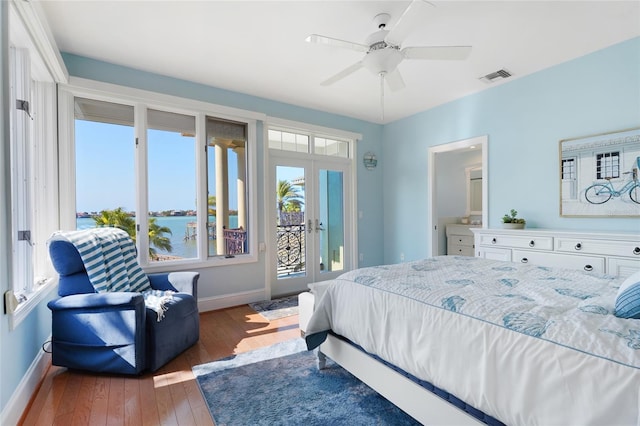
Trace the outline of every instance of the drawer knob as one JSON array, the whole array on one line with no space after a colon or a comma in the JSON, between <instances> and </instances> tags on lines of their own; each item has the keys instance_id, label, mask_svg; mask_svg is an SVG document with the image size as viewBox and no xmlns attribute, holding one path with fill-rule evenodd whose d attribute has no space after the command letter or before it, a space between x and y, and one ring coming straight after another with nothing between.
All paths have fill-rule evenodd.
<instances>
[{"instance_id":1,"label":"drawer knob","mask_svg":"<svg viewBox=\"0 0 640 426\"><path fill-rule=\"evenodd\" d=\"M521 260L521 263L528 263L528 258L524 257L526 258L522 258Z\"/></svg>"},{"instance_id":2,"label":"drawer knob","mask_svg":"<svg viewBox=\"0 0 640 426\"><path fill-rule=\"evenodd\" d=\"M574 250L578 250L578 251L582 249L582 247L581 243L577 243L574 248L576 249Z\"/></svg>"},{"instance_id":3,"label":"drawer knob","mask_svg":"<svg viewBox=\"0 0 640 426\"><path fill-rule=\"evenodd\" d=\"M493 243L491 244L496 244L497 242L496 238L493 238L491 242Z\"/></svg>"},{"instance_id":4,"label":"drawer knob","mask_svg":"<svg viewBox=\"0 0 640 426\"><path fill-rule=\"evenodd\" d=\"M533 240L532 240L529 242L529 246L532 247L536 246L535 245L535 241Z\"/></svg>"},{"instance_id":5,"label":"drawer knob","mask_svg":"<svg viewBox=\"0 0 640 426\"><path fill-rule=\"evenodd\" d=\"M594 268L592 267L593 266L588 264L584 266L584 270L588 272L593 271Z\"/></svg>"},{"instance_id":6,"label":"drawer knob","mask_svg":"<svg viewBox=\"0 0 640 426\"><path fill-rule=\"evenodd\" d=\"M635 247L633 251L633 254L636 255L640 255L640 247Z\"/></svg>"}]
</instances>

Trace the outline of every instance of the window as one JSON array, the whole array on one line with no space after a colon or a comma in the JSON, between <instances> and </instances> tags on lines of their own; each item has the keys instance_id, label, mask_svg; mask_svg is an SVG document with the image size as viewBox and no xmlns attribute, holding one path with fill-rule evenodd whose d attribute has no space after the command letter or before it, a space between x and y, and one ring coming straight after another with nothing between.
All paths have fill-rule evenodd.
<instances>
[{"instance_id":1,"label":"window","mask_svg":"<svg viewBox=\"0 0 640 426\"><path fill-rule=\"evenodd\" d=\"M132 106L77 97L74 102L75 122L75 153L76 187L75 195L76 215L76 229L86 229L101 225L112 225L121 226L131 233L135 232L135 222L132 217L135 216L136 198L135 188L131 183L135 181L134 109Z\"/></svg>"},{"instance_id":2,"label":"window","mask_svg":"<svg viewBox=\"0 0 640 426\"><path fill-rule=\"evenodd\" d=\"M309 151L309 136L307 135L291 133L291 132L269 129L268 133L269 143L269 148L278 150L308 153Z\"/></svg>"},{"instance_id":3,"label":"window","mask_svg":"<svg viewBox=\"0 0 640 426\"><path fill-rule=\"evenodd\" d=\"M289 151L301 153L308 153L325 156L330 156L344 158L350 158L349 150L350 142L347 140L340 140L328 138L313 134L295 133L288 131L272 128L268 130L269 148L282 151Z\"/></svg>"},{"instance_id":4,"label":"window","mask_svg":"<svg viewBox=\"0 0 640 426\"><path fill-rule=\"evenodd\" d=\"M597 154L596 159L596 169L597 179L605 179L610 178L612 179L620 177L620 152L610 152L608 153L603 153Z\"/></svg>"},{"instance_id":5,"label":"window","mask_svg":"<svg viewBox=\"0 0 640 426\"><path fill-rule=\"evenodd\" d=\"M197 176L195 168L196 151L195 128L195 116L149 109L147 115L148 201L147 240L149 261L154 262L183 259L193 259L198 257L196 236L197 220L196 190Z\"/></svg>"},{"instance_id":6,"label":"window","mask_svg":"<svg viewBox=\"0 0 640 426\"><path fill-rule=\"evenodd\" d=\"M223 255L228 257L246 253L247 243L246 161L246 143L247 127L246 123L241 123L207 117L207 162L208 214L207 227L211 242L208 246L208 256Z\"/></svg>"},{"instance_id":7,"label":"window","mask_svg":"<svg viewBox=\"0 0 640 426\"><path fill-rule=\"evenodd\" d=\"M214 106L180 98L168 97L133 89L117 88L118 93L95 95L94 86L102 87L102 83L88 82L89 87L64 87L60 90L61 116L70 116L69 131L61 131L61 141L67 154L62 157L75 160L63 189L74 209L75 225L78 229L97 226L121 226L135 239L141 265L152 272L155 265L163 270L180 269L191 263L229 264L256 261L257 255L251 236L255 227L251 220L253 186L249 178L255 179L255 120L216 114Z\"/></svg>"},{"instance_id":8,"label":"window","mask_svg":"<svg viewBox=\"0 0 640 426\"><path fill-rule=\"evenodd\" d=\"M576 163L575 158L568 158L562 160L562 180L576 180L576 169L575 165Z\"/></svg>"},{"instance_id":9,"label":"window","mask_svg":"<svg viewBox=\"0 0 640 426\"><path fill-rule=\"evenodd\" d=\"M58 228L57 177L57 164L50 159L57 158L55 84L51 75L44 71L42 59L26 37L19 22L12 21L10 27L9 70L10 170L10 205L5 207L11 211L12 290L19 303L10 318L10 327L14 329L45 296L49 287L54 284L54 272L48 257L46 242L52 232Z\"/></svg>"}]
</instances>

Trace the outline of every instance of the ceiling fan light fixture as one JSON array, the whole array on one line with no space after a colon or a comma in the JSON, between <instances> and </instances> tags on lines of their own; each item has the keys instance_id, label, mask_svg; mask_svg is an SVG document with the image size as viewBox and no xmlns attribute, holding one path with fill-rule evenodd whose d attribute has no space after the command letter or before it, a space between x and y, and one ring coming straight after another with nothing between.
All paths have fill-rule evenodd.
<instances>
[{"instance_id":1,"label":"ceiling fan light fixture","mask_svg":"<svg viewBox=\"0 0 640 426\"><path fill-rule=\"evenodd\" d=\"M399 50L392 48L385 48L387 49L382 49L370 51L363 59L363 66L373 73L374 75L378 75L381 73L390 73L394 71L402 60L403 57Z\"/></svg>"}]
</instances>

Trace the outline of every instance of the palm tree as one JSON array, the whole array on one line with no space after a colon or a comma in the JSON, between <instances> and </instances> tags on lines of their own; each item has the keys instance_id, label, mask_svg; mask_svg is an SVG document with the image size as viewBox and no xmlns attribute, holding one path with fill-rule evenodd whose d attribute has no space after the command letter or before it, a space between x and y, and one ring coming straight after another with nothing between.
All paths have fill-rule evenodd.
<instances>
[{"instance_id":1,"label":"palm tree","mask_svg":"<svg viewBox=\"0 0 640 426\"><path fill-rule=\"evenodd\" d=\"M216 196L214 195L209 195L208 198L208 214L211 215L215 215L216 211L215 209L216 205Z\"/></svg>"},{"instance_id":2,"label":"palm tree","mask_svg":"<svg viewBox=\"0 0 640 426\"><path fill-rule=\"evenodd\" d=\"M156 259L157 257L157 251L154 249L157 248L163 250L167 252L172 252L172 247L171 242L169 238L164 235L167 234L173 234L170 228L165 226L161 226L157 224L157 218L149 218L149 254L151 258Z\"/></svg>"},{"instance_id":3,"label":"palm tree","mask_svg":"<svg viewBox=\"0 0 640 426\"><path fill-rule=\"evenodd\" d=\"M136 241L136 234L135 232L136 226L134 218L129 215L129 213L125 212L121 206L113 210L101 210L100 215L93 218L97 227L106 226L117 227L124 230L130 235L134 242Z\"/></svg>"},{"instance_id":4,"label":"palm tree","mask_svg":"<svg viewBox=\"0 0 640 426\"><path fill-rule=\"evenodd\" d=\"M135 219L128 213L124 211L121 206L113 210L102 210L99 215L94 217L95 226L111 226L120 228L127 232L134 242L136 242L136 226ZM158 258L156 248L169 252L173 251L170 239L164 235L173 233L170 228L158 225L156 218L149 218L149 254L152 259Z\"/></svg>"},{"instance_id":5,"label":"palm tree","mask_svg":"<svg viewBox=\"0 0 640 426\"><path fill-rule=\"evenodd\" d=\"M304 203L302 195L296 187L286 180L279 180L277 187L277 207L279 213L286 211L299 211Z\"/></svg>"}]
</instances>

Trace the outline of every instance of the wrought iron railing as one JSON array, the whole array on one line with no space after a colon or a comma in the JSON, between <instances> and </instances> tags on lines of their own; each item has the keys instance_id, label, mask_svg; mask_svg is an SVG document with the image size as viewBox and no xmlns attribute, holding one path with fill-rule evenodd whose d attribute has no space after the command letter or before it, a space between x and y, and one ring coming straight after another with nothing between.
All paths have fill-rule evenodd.
<instances>
[{"instance_id":1,"label":"wrought iron railing","mask_svg":"<svg viewBox=\"0 0 640 426\"><path fill-rule=\"evenodd\" d=\"M232 255L241 254L246 252L246 230L239 228L237 229L224 229L224 235L226 251L225 255Z\"/></svg>"},{"instance_id":2,"label":"wrought iron railing","mask_svg":"<svg viewBox=\"0 0 640 426\"><path fill-rule=\"evenodd\" d=\"M277 272L278 276L286 276L305 272L305 224L298 225L277 225Z\"/></svg>"}]
</instances>

